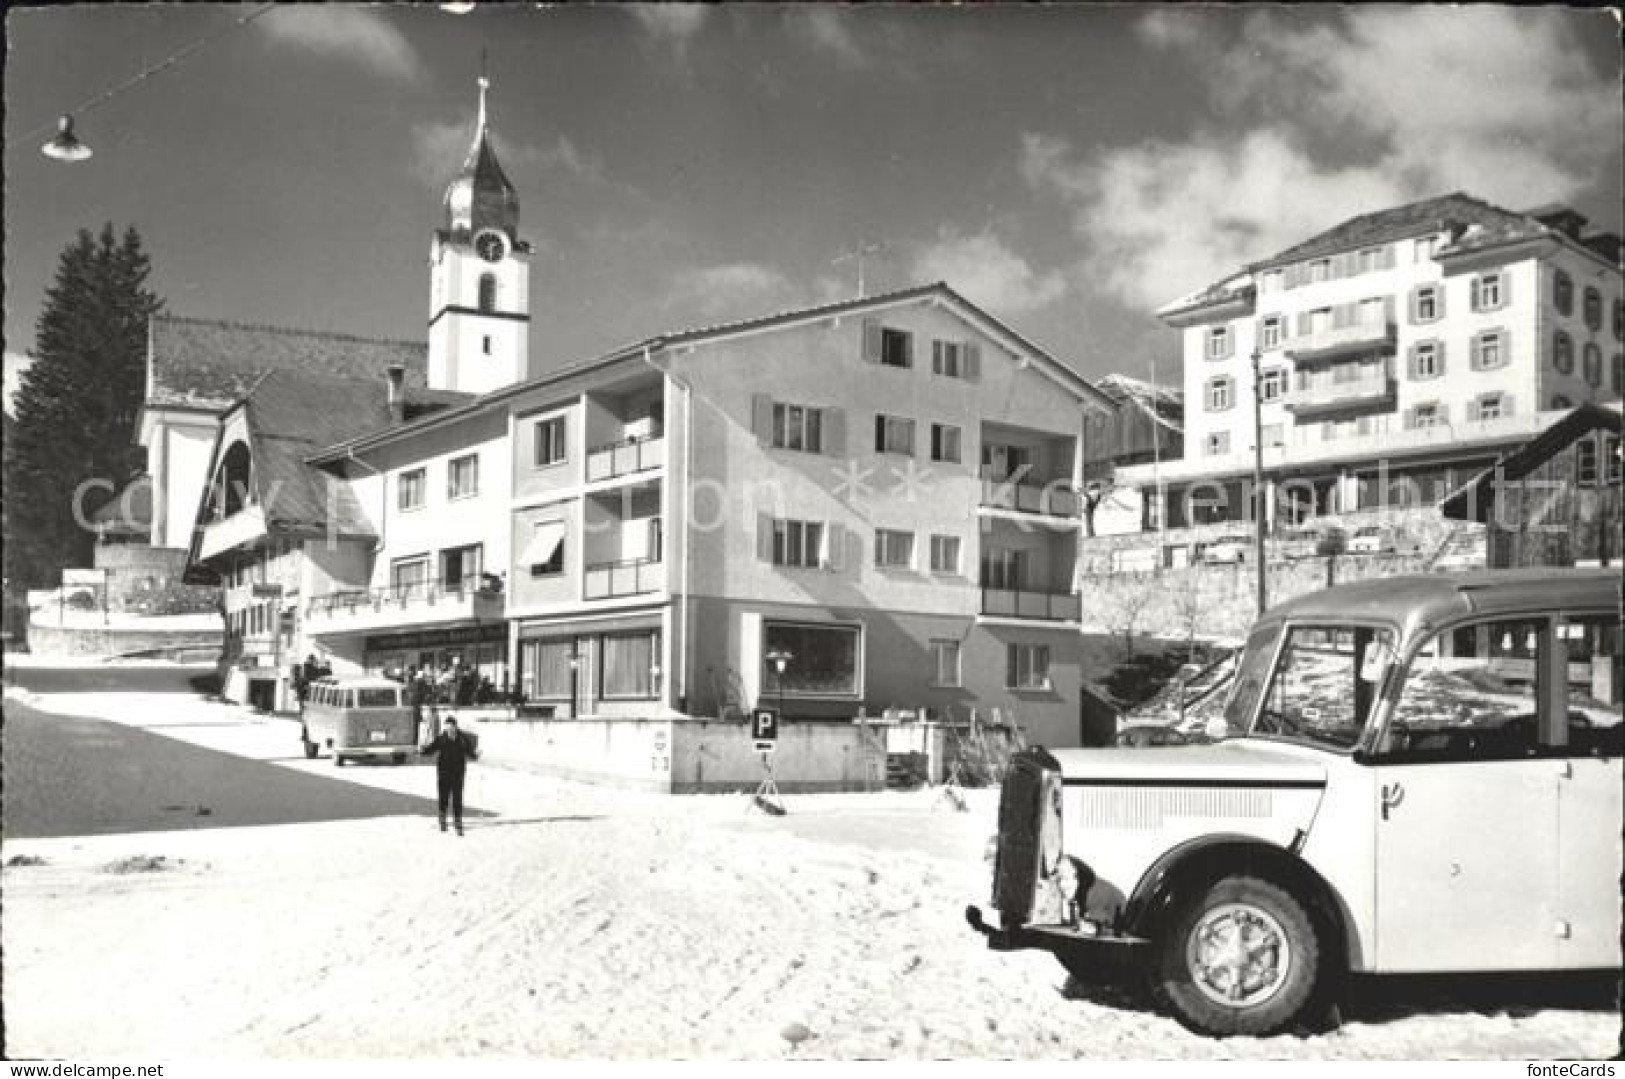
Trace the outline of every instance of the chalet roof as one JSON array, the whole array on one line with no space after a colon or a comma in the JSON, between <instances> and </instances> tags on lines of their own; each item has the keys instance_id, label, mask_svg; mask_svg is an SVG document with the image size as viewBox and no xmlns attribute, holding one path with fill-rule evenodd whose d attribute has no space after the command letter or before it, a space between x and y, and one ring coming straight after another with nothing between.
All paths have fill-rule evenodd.
<instances>
[{"instance_id":1,"label":"chalet roof","mask_svg":"<svg viewBox=\"0 0 1625 1079\"><path fill-rule=\"evenodd\" d=\"M397 363L405 368L405 386L421 390L426 384L427 348L424 343L375 339L341 334L189 318L160 314L150 320L146 407L181 407L222 411L250 391L258 379L272 371L287 371L312 376L373 379L383 386L387 367Z\"/></svg>"},{"instance_id":2,"label":"chalet roof","mask_svg":"<svg viewBox=\"0 0 1625 1079\"><path fill-rule=\"evenodd\" d=\"M354 497L351 487L303 463L306 455L359 429L370 430L388 426L390 417L383 380L346 379L279 370L265 373L237 406L247 410L257 494L266 511L266 527L269 532L300 532L330 530L340 535L374 535L374 527Z\"/></svg>"},{"instance_id":3,"label":"chalet roof","mask_svg":"<svg viewBox=\"0 0 1625 1079\"><path fill-rule=\"evenodd\" d=\"M1439 507L1444 516L1460 520L1488 521L1492 512L1498 482L1521 480L1577 440L1595 430L1609 431L1617 435L1621 433L1622 419L1619 403L1604 405L1585 403L1573 409L1521 446L1500 456L1495 463L1443 500Z\"/></svg>"}]
</instances>

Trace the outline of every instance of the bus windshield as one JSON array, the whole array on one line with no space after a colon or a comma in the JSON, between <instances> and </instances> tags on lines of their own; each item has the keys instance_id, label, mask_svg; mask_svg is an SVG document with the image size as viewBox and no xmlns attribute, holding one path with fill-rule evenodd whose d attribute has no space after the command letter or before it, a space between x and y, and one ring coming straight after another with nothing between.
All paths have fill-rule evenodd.
<instances>
[{"instance_id":1,"label":"bus windshield","mask_svg":"<svg viewBox=\"0 0 1625 1079\"><path fill-rule=\"evenodd\" d=\"M374 708L395 707L399 705L398 690L391 688L363 688L356 691L357 697L356 706L362 708Z\"/></svg>"},{"instance_id":2,"label":"bus windshield","mask_svg":"<svg viewBox=\"0 0 1625 1079\"><path fill-rule=\"evenodd\" d=\"M1394 655L1394 634L1387 628L1345 625L1291 626L1249 733L1314 744L1343 751L1351 750L1359 741Z\"/></svg>"}]
</instances>

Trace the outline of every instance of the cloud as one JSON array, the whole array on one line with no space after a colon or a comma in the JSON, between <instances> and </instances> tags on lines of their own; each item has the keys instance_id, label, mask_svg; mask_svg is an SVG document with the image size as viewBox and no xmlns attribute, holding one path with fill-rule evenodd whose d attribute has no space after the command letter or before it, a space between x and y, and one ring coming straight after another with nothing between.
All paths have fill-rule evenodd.
<instances>
[{"instance_id":1,"label":"cloud","mask_svg":"<svg viewBox=\"0 0 1625 1079\"><path fill-rule=\"evenodd\" d=\"M413 78L420 69L418 57L403 35L389 22L381 9L323 4L291 4L280 7L257 24L271 40L319 55L355 61L379 74L400 78Z\"/></svg>"},{"instance_id":2,"label":"cloud","mask_svg":"<svg viewBox=\"0 0 1625 1079\"><path fill-rule=\"evenodd\" d=\"M679 271L673 277L663 303L679 321L689 324L749 318L802 305L803 300L788 277L777 269L755 262L734 262Z\"/></svg>"},{"instance_id":3,"label":"cloud","mask_svg":"<svg viewBox=\"0 0 1625 1079\"><path fill-rule=\"evenodd\" d=\"M1135 308L1154 307L1357 214L1459 189L1513 209L1572 198L1621 163L1621 109L1616 84L1591 70L1572 34L1572 13L1504 7L1418 7L1338 8L1336 15L1269 12L1219 22L1159 9L1137 22L1138 36L1155 48L1180 52L1179 61L1207 81L1215 113L1197 119L1189 136L1109 149L1083 160L1063 137L1029 132L1022 140L1023 178L1071 206L1075 231L1087 249L1078 270L1094 285Z\"/></svg>"},{"instance_id":4,"label":"cloud","mask_svg":"<svg viewBox=\"0 0 1625 1079\"><path fill-rule=\"evenodd\" d=\"M1026 261L989 232L964 237L945 229L935 241L919 252L913 261L912 279L918 281L942 280L974 302L999 315L1025 313L1047 305L1060 298L1068 288L1064 276L1058 272L1039 273Z\"/></svg>"},{"instance_id":5,"label":"cloud","mask_svg":"<svg viewBox=\"0 0 1625 1079\"><path fill-rule=\"evenodd\" d=\"M680 58L684 57L690 40L700 30L710 13L708 5L695 3L629 3L619 9L633 16L654 41L671 47Z\"/></svg>"},{"instance_id":6,"label":"cloud","mask_svg":"<svg viewBox=\"0 0 1625 1079\"><path fill-rule=\"evenodd\" d=\"M871 62L851 30L847 15L848 9L843 6L827 6L811 5L803 7L791 7L786 14L787 24L803 41L833 56L841 65L855 69L867 68Z\"/></svg>"},{"instance_id":7,"label":"cloud","mask_svg":"<svg viewBox=\"0 0 1625 1079\"><path fill-rule=\"evenodd\" d=\"M1193 8L1177 9L1156 7L1143 16L1135 25L1135 31L1145 42L1155 48L1192 47L1199 45L1203 38L1201 22L1194 16L1198 13Z\"/></svg>"},{"instance_id":8,"label":"cloud","mask_svg":"<svg viewBox=\"0 0 1625 1079\"><path fill-rule=\"evenodd\" d=\"M491 136L499 159L510 179L518 183L522 177L534 174L569 174L594 184L605 179L605 165L596 155L580 149L566 136L560 135L550 145L510 142L494 131ZM475 126L474 116L452 123L426 122L414 125L411 136L412 145L411 172L423 182L435 186L447 183L462 165L472 142Z\"/></svg>"}]
</instances>

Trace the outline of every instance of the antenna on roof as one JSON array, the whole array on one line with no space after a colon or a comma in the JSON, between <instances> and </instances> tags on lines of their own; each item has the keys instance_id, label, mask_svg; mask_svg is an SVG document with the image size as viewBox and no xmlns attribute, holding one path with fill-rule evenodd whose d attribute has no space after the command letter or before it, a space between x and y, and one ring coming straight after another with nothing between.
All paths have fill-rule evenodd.
<instances>
[{"instance_id":1,"label":"antenna on roof","mask_svg":"<svg viewBox=\"0 0 1625 1079\"><path fill-rule=\"evenodd\" d=\"M857 272L857 296L860 300L866 296L864 267L866 257L888 250L883 242L865 239L859 242L855 247L840 254L830 262L834 265L855 260Z\"/></svg>"}]
</instances>

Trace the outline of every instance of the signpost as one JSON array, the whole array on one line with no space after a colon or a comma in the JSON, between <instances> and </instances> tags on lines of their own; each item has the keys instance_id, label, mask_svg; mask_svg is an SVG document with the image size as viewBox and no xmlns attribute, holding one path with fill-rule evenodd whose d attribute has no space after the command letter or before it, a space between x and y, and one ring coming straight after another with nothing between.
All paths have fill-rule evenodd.
<instances>
[{"instance_id":1,"label":"signpost","mask_svg":"<svg viewBox=\"0 0 1625 1079\"><path fill-rule=\"evenodd\" d=\"M783 815L787 812L780 802L781 796L775 781L773 767L773 756L778 736L780 713L773 709L758 708L753 712L751 721L754 747L761 757L764 770L764 777L746 808L747 813L755 806L772 815Z\"/></svg>"}]
</instances>

